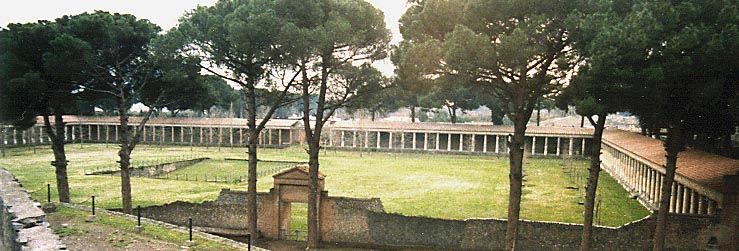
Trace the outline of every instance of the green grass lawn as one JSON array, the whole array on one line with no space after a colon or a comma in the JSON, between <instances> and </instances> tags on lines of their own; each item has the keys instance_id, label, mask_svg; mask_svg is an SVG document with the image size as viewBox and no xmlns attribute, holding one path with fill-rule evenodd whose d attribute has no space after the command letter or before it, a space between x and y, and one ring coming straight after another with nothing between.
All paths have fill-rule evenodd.
<instances>
[{"instance_id":1,"label":"green grass lawn","mask_svg":"<svg viewBox=\"0 0 739 251\"><path fill-rule=\"evenodd\" d=\"M124 235L112 240L108 239L106 240L113 247L117 249L128 249L130 244L140 238L157 240L173 244L177 246L184 245L189 238L187 232L183 231L177 231L160 226L142 222L142 231L136 232L136 220L108 214L105 212L100 212L96 214L96 221L92 222L85 221L91 214L87 211L60 205L55 212L48 214L48 221L55 223L51 226L56 234L63 238L80 238L76 236L84 235L94 230L106 232L96 232L90 233L94 236L87 236L83 238L99 239L106 234L115 234L116 230L123 230ZM205 238L196 234L193 237L193 244L188 248L191 250L239 250L238 247L229 245ZM66 221L65 225L59 224ZM73 241L79 241L79 239Z\"/></svg>"},{"instance_id":2,"label":"green grass lawn","mask_svg":"<svg viewBox=\"0 0 739 251\"><path fill-rule=\"evenodd\" d=\"M508 162L506 157L420 154L402 153L361 153L329 150L321 153L321 172L326 175L326 188L331 196L343 196L365 198L377 197L382 200L386 211L403 214L455 219L474 218L505 218L508 198ZM582 219L583 184L587 161L564 161L560 159L528 159L525 168L525 183L521 215L523 219L580 223ZM115 145L68 145L69 171L73 202L89 204L90 195L96 195L96 203L106 208L120 208L120 179L116 176L84 176L85 170L97 168L109 169L115 167L117 158ZM139 178L135 176L132 180L134 205L149 206L180 200L196 202L215 199L221 188L246 189L246 183L215 183ZM46 200L45 184L54 182L54 172L49 163L52 158L51 150L38 148L36 155L26 148L9 149L7 158L0 158L0 165L12 171L37 200ZM215 162L224 161L212 170L206 168L196 169L198 173L226 171L235 175L246 175L246 161L241 168L237 163L226 164L225 158L246 158L245 148L200 148L145 146L141 145L134 151L133 160L148 163L170 159L180 156L211 157ZM603 172L599 181L600 224L610 226L617 226L646 216L649 212L637 202L628 198L628 193L613 179ZM307 155L301 146L284 149L260 149L259 160L306 161ZM259 191L268 191L272 186L272 176L259 179L258 186ZM580 189L567 189L573 185Z\"/></svg>"}]
</instances>

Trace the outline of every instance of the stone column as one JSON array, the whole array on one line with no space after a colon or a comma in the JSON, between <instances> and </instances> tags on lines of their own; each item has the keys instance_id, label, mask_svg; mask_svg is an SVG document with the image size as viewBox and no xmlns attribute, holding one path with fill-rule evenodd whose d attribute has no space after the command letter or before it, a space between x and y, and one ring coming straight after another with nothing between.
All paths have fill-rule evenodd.
<instances>
[{"instance_id":1,"label":"stone column","mask_svg":"<svg viewBox=\"0 0 739 251\"><path fill-rule=\"evenodd\" d=\"M500 152L499 149L500 149L499 146L500 138L499 138L500 136L499 135L495 135L495 153L499 153Z\"/></svg>"},{"instance_id":2,"label":"stone column","mask_svg":"<svg viewBox=\"0 0 739 251\"><path fill-rule=\"evenodd\" d=\"M404 149L405 143L405 136L404 138L405 132L401 131L400 134L401 132L401 149Z\"/></svg>"},{"instance_id":3,"label":"stone column","mask_svg":"<svg viewBox=\"0 0 739 251\"><path fill-rule=\"evenodd\" d=\"M574 138L569 138L569 144L568 151L568 155L573 155L573 152Z\"/></svg>"},{"instance_id":4,"label":"stone column","mask_svg":"<svg viewBox=\"0 0 739 251\"><path fill-rule=\"evenodd\" d=\"M179 126L180 132L180 143L182 144L186 143L184 141L184 135L185 133L184 126Z\"/></svg>"},{"instance_id":5,"label":"stone column","mask_svg":"<svg viewBox=\"0 0 739 251\"><path fill-rule=\"evenodd\" d=\"M451 151L451 144L452 146L451 142L452 144L451 140L452 134L450 133L445 134L447 135L447 140L448 142L447 147L447 151Z\"/></svg>"},{"instance_id":6,"label":"stone column","mask_svg":"<svg viewBox=\"0 0 739 251\"><path fill-rule=\"evenodd\" d=\"M283 139L282 134L284 133L282 133L284 129L277 129L278 133L278 145L282 145L283 143Z\"/></svg>"},{"instance_id":7,"label":"stone column","mask_svg":"<svg viewBox=\"0 0 739 251\"><path fill-rule=\"evenodd\" d=\"M110 141L110 126L108 125L105 126L106 130L106 143L107 145Z\"/></svg>"},{"instance_id":8,"label":"stone column","mask_svg":"<svg viewBox=\"0 0 739 251\"><path fill-rule=\"evenodd\" d=\"M676 189L676 185L674 181L673 184L671 186L671 193L670 200L669 211L670 213L674 213L675 211L675 205Z\"/></svg>"},{"instance_id":9,"label":"stone column","mask_svg":"<svg viewBox=\"0 0 739 251\"><path fill-rule=\"evenodd\" d=\"M92 142L92 132L91 128L92 128L90 124L88 124L88 141Z\"/></svg>"},{"instance_id":10,"label":"stone column","mask_svg":"<svg viewBox=\"0 0 739 251\"><path fill-rule=\"evenodd\" d=\"M678 214L684 212L682 211L683 205L683 200L684 186L681 184L677 183L676 189L675 208L674 212Z\"/></svg>"},{"instance_id":11,"label":"stone column","mask_svg":"<svg viewBox=\"0 0 739 251\"><path fill-rule=\"evenodd\" d=\"M354 129L352 136L352 147L355 148L356 148L357 135L357 131L355 130Z\"/></svg>"},{"instance_id":12,"label":"stone column","mask_svg":"<svg viewBox=\"0 0 739 251\"><path fill-rule=\"evenodd\" d=\"M263 129L262 131L260 131L257 135L258 139L258 143L259 145L263 145L264 131Z\"/></svg>"},{"instance_id":13,"label":"stone column","mask_svg":"<svg viewBox=\"0 0 739 251\"><path fill-rule=\"evenodd\" d=\"M548 138L550 137L544 137L545 141L544 142L543 153L545 156L548 155L548 140L549 142Z\"/></svg>"},{"instance_id":14,"label":"stone column","mask_svg":"<svg viewBox=\"0 0 739 251\"><path fill-rule=\"evenodd\" d=\"M290 129L288 130L290 134L289 133L289 138L288 142L289 144L293 144L293 129Z\"/></svg>"},{"instance_id":15,"label":"stone column","mask_svg":"<svg viewBox=\"0 0 739 251\"><path fill-rule=\"evenodd\" d=\"M531 155L535 155L536 139L536 137L534 136L532 136L531 151Z\"/></svg>"},{"instance_id":16,"label":"stone column","mask_svg":"<svg viewBox=\"0 0 739 251\"><path fill-rule=\"evenodd\" d=\"M119 142L119 127L117 126L113 127L115 128L115 141L118 142Z\"/></svg>"},{"instance_id":17,"label":"stone column","mask_svg":"<svg viewBox=\"0 0 739 251\"><path fill-rule=\"evenodd\" d=\"M416 134L418 133L414 132L412 134L412 149L415 150L416 150L416 148L417 142L416 144L417 139Z\"/></svg>"},{"instance_id":18,"label":"stone column","mask_svg":"<svg viewBox=\"0 0 739 251\"><path fill-rule=\"evenodd\" d=\"M382 132L378 131L376 133L376 148L378 148L379 149L381 145L380 142L381 144L381 133Z\"/></svg>"},{"instance_id":19,"label":"stone column","mask_svg":"<svg viewBox=\"0 0 739 251\"><path fill-rule=\"evenodd\" d=\"M272 145L273 143L273 131L272 129L268 129L268 145ZM329 135L329 140L331 141L333 137L332 137L333 135L332 130L329 130L330 136ZM333 146L333 143L330 143L331 146Z\"/></svg>"},{"instance_id":20,"label":"stone column","mask_svg":"<svg viewBox=\"0 0 739 251\"><path fill-rule=\"evenodd\" d=\"M239 128L238 131L239 129L239 145L243 145L244 144L243 137L243 128Z\"/></svg>"},{"instance_id":21,"label":"stone column","mask_svg":"<svg viewBox=\"0 0 739 251\"><path fill-rule=\"evenodd\" d=\"M686 214L689 213L690 205L690 198L692 190L691 188L685 187L684 189L682 201L682 208L681 212Z\"/></svg>"},{"instance_id":22,"label":"stone column","mask_svg":"<svg viewBox=\"0 0 739 251\"><path fill-rule=\"evenodd\" d=\"M644 170L646 170L646 167L643 166L639 168L638 173L638 191L640 195L643 195L644 189Z\"/></svg>"},{"instance_id":23,"label":"stone column","mask_svg":"<svg viewBox=\"0 0 739 251\"><path fill-rule=\"evenodd\" d=\"M341 130L340 133L341 137L341 141L340 146L343 147L345 146L344 140L345 134L344 130Z\"/></svg>"},{"instance_id":24,"label":"stone column","mask_svg":"<svg viewBox=\"0 0 739 251\"><path fill-rule=\"evenodd\" d=\"M233 147L234 145L233 128L231 127L229 127L229 136L230 146Z\"/></svg>"},{"instance_id":25,"label":"stone column","mask_svg":"<svg viewBox=\"0 0 739 251\"><path fill-rule=\"evenodd\" d=\"M476 147L476 136L478 135L472 134L471 137L471 141L470 152L474 152Z\"/></svg>"},{"instance_id":26,"label":"stone column","mask_svg":"<svg viewBox=\"0 0 739 251\"><path fill-rule=\"evenodd\" d=\"M484 139L483 137L483 152L487 152L487 146L488 140L487 140L489 135L483 135Z\"/></svg>"},{"instance_id":27,"label":"stone column","mask_svg":"<svg viewBox=\"0 0 739 251\"><path fill-rule=\"evenodd\" d=\"M392 149L393 147L393 133L392 131L388 131L389 138L388 145L388 149Z\"/></svg>"},{"instance_id":28,"label":"stone column","mask_svg":"<svg viewBox=\"0 0 739 251\"><path fill-rule=\"evenodd\" d=\"M210 127L209 130L209 145L213 143L213 127Z\"/></svg>"},{"instance_id":29,"label":"stone column","mask_svg":"<svg viewBox=\"0 0 739 251\"><path fill-rule=\"evenodd\" d=\"M586 155L585 150L585 146L586 142L585 138L582 138L581 143L582 141L581 148L581 153L582 155Z\"/></svg>"},{"instance_id":30,"label":"stone column","mask_svg":"<svg viewBox=\"0 0 739 251\"><path fill-rule=\"evenodd\" d=\"M440 134L438 133L436 133L436 137L435 139L436 143L436 147L435 147L437 151L438 151L440 147L439 148L439 144L440 138L439 140Z\"/></svg>"},{"instance_id":31,"label":"stone column","mask_svg":"<svg viewBox=\"0 0 739 251\"><path fill-rule=\"evenodd\" d=\"M190 128L190 146L194 145L193 144L194 138L194 129L191 125L189 128Z\"/></svg>"},{"instance_id":32,"label":"stone column","mask_svg":"<svg viewBox=\"0 0 739 251\"><path fill-rule=\"evenodd\" d=\"M223 127L219 127L218 130L218 145L219 147L222 146L223 137L222 133L223 135Z\"/></svg>"},{"instance_id":33,"label":"stone column","mask_svg":"<svg viewBox=\"0 0 739 251\"><path fill-rule=\"evenodd\" d=\"M366 148L370 147L368 146L369 140L369 131L365 131L364 146Z\"/></svg>"},{"instance_id":34,"label":"stone column","mask_svg":"<svg viewBox=\"0 0 739 251\"><path fill-rule=\"evenodd\" d=\"M646 181L647 187L646 193L647 199L648 201L653 203L653 180L652 171L651 169L647 169L646 176L647 180Z\"/></svg>"},{"instance_id":35,"label":"stone column","mask_svg":"<svg viewBox=\"0 0 739 251\"><path fill-rule=\"evenodd\" d=\"M429 133L426 132L424 135L424 147L423 145L424 150L428 150L428 137Z\"/></svg>"},{"instance_id":36,"label":"stone column","mask_svg":"<svg viewBox=\"0 0 739 251\"><path fill-rule=\"evenodd\" d=\"M699 204L699 195L697 192L693 191L691 197L691 214L698 214Z\"/></svg>"},{"instance_id":37,"label":"stone column","mask_svg":"<svg viewBox=\"0 0 739 251\"><path fill-rule=\"evenodd\" d=\"M660 173L656 171L655 171L657 175L656 192L656 198L657 204L658 206L661 202L662 184L663 179L663 175Z\"/></svg>"},{"instance_id":38,"label":"stone column","mask_svg":"<svg viewBox=\"0 0 739 251\"><path fill-rule=\"evenodd\" d=\"M459 151L463 151L464 141L464 134L459 134ZM450 136L451 138L451 135Z\"/></svg>"},{"instance_id":39,"label":"stone column","mask_svg":"<svg viewBox=\"0 0 739 251\"><path fill-rule=\"evenodd\" d=\"M561 153L560 147L561 141L561 137L557 137L556 155L559 156Z\"/></svg>"},{"instance_id":40,"label":"stone column","mask_svg":"<svg viewBox=\"0 0 739 251\"><path fill-rule=\"evenodd\" d=\"M199 127L200 132L199 135L199 144L201 144L202 146L204 139L204 129L203 127Z\"/></svg>"}]
</instances>

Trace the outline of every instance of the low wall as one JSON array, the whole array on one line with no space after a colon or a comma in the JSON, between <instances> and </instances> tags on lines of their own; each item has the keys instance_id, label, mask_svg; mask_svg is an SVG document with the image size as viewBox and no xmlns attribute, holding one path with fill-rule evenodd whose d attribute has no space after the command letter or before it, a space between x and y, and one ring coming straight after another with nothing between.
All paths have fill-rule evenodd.
<instances>
[{"instance_id":1,"label":"low wall","mask_svg":"<svg viewBox=\"0 0 739 251\"><path fill-rule=\"evenodd\" d=\"M140 168L135 168L131 170L131 176L144 176L146 177L155 176L172 172L180 168L187 167L203 161L210 158L199 158L197 159L187 160L161 164L149 166L147 166Z\"/></svg>"},{"instance_id":2,"label":"low wall","mask_svg":"<svg viewBox=\"0 0 739 251\"><path fill-rule=\"evenodd\" d=\"M148 166L138 167L131 168L130 175L133 176L139 176L148 177L155 176L172 172L178 169L190 166L211 158L196 158L198 159L185 160ZM106 171L101 171L89 173L88 175L118 174L121 170L104 170Z\"/></svg>"},{"instance_id":3,"label":"low wall","mask_svg":"<svg viewBox=\"0 0 739 251\"><path fill-rule=\"evenodd\" d=\"M32 200L29 195L11 173L4 169L0 168L0 250L66 250L66 248L59 239L48 226L45 213L40 208L40 204Z\"/></svg>"},{"instance_id":4,"label":"low wall","mask_svg":"<svg viewBox=\"0 0 739 251\"><path fill-rule=\"evenodd\" d=\"M457 250L502 250L505 246L506 219L481 219L451 220L386 213L380 199L363 199L326 196L321 203L321 240L326 243L385 248L390 247L420 247ZM247 233L246 203L246 192L223 189L216 201L197 203L177 202L161 206L142 208L143 217L186 226L188 217L193 217L193 225L211 233L242 235ZM575 250L579 248L582 225L576 224L522 220L519 225L518 247L522 250ZM720 230L717 217L672 214L669 220L666 244L668 249L693 250L704 249L712 237L717 237ZM617 228L607 227L593 227L593 248L597 250L646 250L651 249L654 228L656 220L651 216ZM258 198L260 221L260 229L264 226L263 222L277 216L268 210L271 193L260 193Z\"/></svg>"}]
</instances>

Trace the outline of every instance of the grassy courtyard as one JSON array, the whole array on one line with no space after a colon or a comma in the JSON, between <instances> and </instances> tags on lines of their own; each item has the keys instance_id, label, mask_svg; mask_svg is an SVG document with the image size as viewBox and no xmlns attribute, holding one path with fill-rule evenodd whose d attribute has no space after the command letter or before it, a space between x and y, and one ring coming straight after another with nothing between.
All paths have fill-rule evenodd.
<instances>
[{"instance_id":1,"label":"grassy courtyard","mask_svg":"<svg viewBox=\"0 0 739 251\"><path fill-rule=\"evenodd\" d=\"M321 170L326 176L326 188L331 196L342 196L366 198L377 197L382 200L386 211L403 214L455 219L474 218L506 218L508 190L508 163L506 157L446 155L399 153L365 153L328 150L322 153ZM521 214L523 219L577 223L582 222L582 198L587 162L557 159L528 159L525 168L525 183ZM69 172L73 203L90 204L90 195L95 195L97 204L106 208L120 208L120 180L118 176L84 175L89 169L110 169L116 165L117 156L115 145L86 144L68 146ZM133 177L132 181L134 205L155 205L180 200L197 202L214 199L222 188L245 189L246 183L223 183L186 181L170 179L153 179ZM177 156L211 157L214 161L204 167L179 170L190 175L246 175L246 161L225 161L226 158L246 158L245 148L201 148L145 146L141 145L135 150L133 156L135 162L149 163L171 159ZM0 166L11 170L37 200L44 201L46 197L46 183L54 184L54 169L49 165L52 155L48 147L38 147L36 155L28 148L9 149L8 156L0 159ZM614 180L604 172L599 183L599 211L596 223L609 226L617 226L646 216L648 212L637 202L628 198L628 193ZM298 146L285 149L260 149L260 160L305 161L307 157L303 147ZM273 184L269 175L259 180L258 189L266 192ZM260 169L269 168L270 162L260 162Z\"/></svg>"}]
</instances>

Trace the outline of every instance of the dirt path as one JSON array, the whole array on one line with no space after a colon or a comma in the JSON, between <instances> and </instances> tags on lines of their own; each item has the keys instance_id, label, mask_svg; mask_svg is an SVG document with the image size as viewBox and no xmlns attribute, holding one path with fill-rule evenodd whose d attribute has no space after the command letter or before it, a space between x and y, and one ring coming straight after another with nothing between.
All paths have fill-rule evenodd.
<instances>
[{"instance_id":1,"label":"dirt path","mask_svg":"<svg viewBox=\"0 0 739 251\"><path fill-rule=\"evenodd\" d=\"M48 221L51 227L61 238L63 243L67 246L69 250L98 250L102 251L115 250L160 250L173 251L187 249L178 245L154 239L134 233L123 232L117 229L103 225L86 222L78 218L56 214L48 214Z\"/></svg>"}]
</instances>

